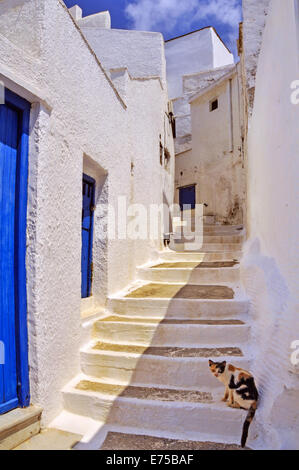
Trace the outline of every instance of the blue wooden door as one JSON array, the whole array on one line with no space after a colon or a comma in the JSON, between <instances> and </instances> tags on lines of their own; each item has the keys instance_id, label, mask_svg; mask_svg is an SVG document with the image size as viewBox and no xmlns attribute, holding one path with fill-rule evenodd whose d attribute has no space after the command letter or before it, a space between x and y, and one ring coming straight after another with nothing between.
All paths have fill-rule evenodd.
<instances>
[{"instance_id":1,"label":"blue wooden door","mask_svg":"<svg viewBox=\"0 0 299 470\"><path fill-rule=\"evenodd\" d=\"M27 406L29 398L26 311L26 284L25 267L27 184L27 158L28 142L29 104L6 90L6 103L0 105L0 339L4 355L0 364L0 415L18 406Z\"/></svg>"},{"instance_id":2,"label":"blue wooden door","mask_svg":"<svg viewBox=\"0 0 299 470\"><path fill-rule=\"evenodd\" d=\"M179 201L181 210L184 210L184 207L190 209L195 209L196 197L195 189L195 185L191 185L191 186L184 187L179 189Z\"/></svg>"},{"instance_id":3,"label":"blue wooden door","mask_svg":"<svg viewBox=\"0 0 299 470\"><path fill-rule=\"evenodd\" d=\"M94 209L95 187L95 180L86 175L83 175L83 196L82 219L82 247L81 270L82 279L81 282L81 294L82 298L86 298L91 295L92 279L92 255L93 233L93 215Z\"/></svg>"}]
</instances>

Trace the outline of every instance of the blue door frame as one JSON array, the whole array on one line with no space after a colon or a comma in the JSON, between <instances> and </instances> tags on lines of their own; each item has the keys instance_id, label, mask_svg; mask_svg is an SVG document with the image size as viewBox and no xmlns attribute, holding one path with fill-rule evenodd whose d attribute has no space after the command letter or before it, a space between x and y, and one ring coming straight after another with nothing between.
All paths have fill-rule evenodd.
<instances>
[{"instance_id":1,"label":"blue door frame","mask_svg":"<svg viewBox=\"0 0 299 470\"><path fill-rule=\"evenodd\" d=\"M2 262L0 277L0 339L4 344L5 359L4 364L0 365L0 415L18 407L25 407L30 405L29 384L28 349L27 314L26 276L26 225L27 203L28 173L28 154L29 132L30 106L28 102L6 89L5 94L5 104L0 105L0 167L2 171L0 181L0 263Z\"/></svg>"},{"instance_id":2,"label":"blue door frame","mask_svg":"<svg viewBox=\"0 0 299 470\"><path fill-rule=\"evenodd\" d=\"M83 194L82 199L82 243L81 266L81 297L86 298L91 295L93 271L92 262L93 233L94 217L95 191L95 180L89 176L84 174L83 177L83 186L82 190Z\"/></svg>"}]
</instances>

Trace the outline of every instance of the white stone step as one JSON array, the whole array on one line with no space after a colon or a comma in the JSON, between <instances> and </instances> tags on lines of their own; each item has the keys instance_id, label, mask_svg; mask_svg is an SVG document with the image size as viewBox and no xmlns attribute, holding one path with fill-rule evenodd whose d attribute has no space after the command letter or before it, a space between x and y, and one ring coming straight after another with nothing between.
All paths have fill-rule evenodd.
<instances>
[{"instance_id":1,"label":"white stone step","mask_svg":"<svg viewBox=\"0 0 299 470\"><path fill-rule=\"evenodd\" d=\"M203 240L204 244L238 244L243 243L245 237L241 234L236 234L226 233L221 232L216 234L208 233L204 233L203 236ZM182 232L182 237L181 237L177 240L179 243L180 239L187 241L186 242L190 240L194 240L195 236L195 234L191 232Z\"/></svg>"},{"instance_id":2,"label":"white stone step","mask_svg":"<svg viewBox=\"0 0 299 470\"><path fill-rule=\"evenodd\" d=\"M182 262L186 261L203 262L207 262L230 261L234 260L238 261L241 259L242 253L241 251L231 251L209 252L211 253L203 252L192 252L176 251L168 249L164 249L166 250L159 252L159 257L161 261L173 261Z\"/></svg>"},{"instance_id":3,"label":"white stone step","mask_svg":"<svg viewBox=\"0 0 299 470\"><path fill-rule=\"evenodd\" d=\"M196 263L165 263L167 262L149 267L140 267L138 270L138 279L146 281L155 282L188 283L195 285L219 283L234 283L240 280L240 269L238 264L232 267L222 267L218 268L208 267L209 268L201 267ZM187 267L193 264L193 267Z\"/></svg>"},{"instance_id":4,"label":"white stone step","mask_svg":"<svg viewBox=\"0 0 299 470\"><path fill-rule=\"evenodd\" d=\"M239 300L234 299L230 300L213 300L167 299L145 299L111 298L108 302L108 307L110 311L121 315L126 315L142 317L161 317L170 319L173 318L192 318L196 319L223 318L227 319L244 316L248 313L249 305L249 301L245 299Z\"/></svg>"},{"instance_id":5,"label":"white stone step","mask_svg":"<svg viewBox=\"0 0 299 470\"><path fill-rule=\"evenodd\" d=\"M160 436L152 435L139 434L135 431L123 429L118 429L115 431L108 431L106 437L102 445L100 450L111 450L115 451L120 450L124 451L141 450L148 450L154 453L161 451L175 451L180 450L185 452L188 451L204 451L208 450L212 451L227 450L242 450L241 445L221 442L195 441L193 440L165 438Z\"/></svg>"},{"instance_id":6,"label":"white stone step","mask_svg":"<svg viewBox=\"0 0 299 470\"><path fill-rule=\"evenodd\" d=\"M206 223L203 227L203 230L205 234L213 234L218 235L219 233L228 234L244 235L244 229L242 225L214 225L216 224L210 225L206 225Z\"/></svg>"},{"instance_id":7,"label":"white stone step","mask_svg":"<svg viewBox=\"0 0 299 470\"><path fill-rule=\"evenodd\" d=\"M43 429L38 435L34 436L25 442L13 449L19 451L63 451L72 450L75 445L81 440L82 436L72 433L50 428L51 429Z\"/></svg>"},{"instance_id":8,"label":"white stone step","mask_svg":"<svg viewBox=\"0 0 299 470\"><path fill-rule=\"evenodd\" d=\"M242 251L242 243L210 243L204 242L201 246L199 250L195 247L196 251L205 253L224 252L234 252L232 251L238 252ZM185 251L192 250L192 239L191 242L181 241L172 241L169 247L175 251L181 251L179 252Z\"/></svg>"},{"instance_id":9,"label":"white stone step","mask_svg":"<svg viewBox=\"0 0 299 470\"><path fill-rule=\"evenodd\" d=\"M102 379L129 383L133 385L147 385L154 384L167 387L205 390L209 390L218 385L217 381L210 372L208 365L208 359L219 361L225 360L241 368L250 369L250 362L248 358L244 358L240 349L236 348L182 348L164 348L121 345L117 343L103 343L99 342L89 346L81 351L81 367L84 374Z\"/></svg>"},{"instance_id":10,"label":"white stone step","mask_svg":"<svg viewBox=\"0 0 299 470\"><path fill-rule=\"evenodd\" d=\"M217 321L193 320L159 320L134 317L116 316L112 316L95 322L94 331L94 336L104 342L118 342L123 344L127 344L159 346L194 347L210 345L226 346L228 342L237 346L241 345L248 340L250 327L244 323L238 320L221 320Z\"/></svg>"},{"instance_id":11,"label":"white stone step","mask_svg":"<svg viewBox=\"0 0 299 470\"><path fill-rule=\"evenodd\" d=\"M140 389L126 385L122 386L104 383L97 379L81 376L72 381L63 391L64 406L67 411L84 416L91 416L96 420L116 426L124 426L164 433L170 433L174 436L187 438L191 436L195 439L204 435L215 441L226 439L225 442L239 442L243 423L246 413L245 411L232 409L219 401L213 403L213 397L196 391L157 389L150 387Z\"/></svg>"}]
</instances>

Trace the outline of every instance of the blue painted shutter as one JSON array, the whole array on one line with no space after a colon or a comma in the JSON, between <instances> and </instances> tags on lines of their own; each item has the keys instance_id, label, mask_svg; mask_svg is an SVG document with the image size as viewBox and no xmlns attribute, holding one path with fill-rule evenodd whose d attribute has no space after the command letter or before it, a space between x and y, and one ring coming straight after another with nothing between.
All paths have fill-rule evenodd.
<instances>
[{"instance_id":1,"label":"blue painted shutter","mask_svg":"<svg viewBox=\"0 0 299 470\"><path fill-rule=\"evenodd\" d=\"M16 190L16 177L17 169L19 114L16 110L6 105L0 105L0 341L4 342L5 350L5 364L0 366L0 414L18 406L17 381L16 335L15 284L15 230Z\"/></svg>"}]
</instances>

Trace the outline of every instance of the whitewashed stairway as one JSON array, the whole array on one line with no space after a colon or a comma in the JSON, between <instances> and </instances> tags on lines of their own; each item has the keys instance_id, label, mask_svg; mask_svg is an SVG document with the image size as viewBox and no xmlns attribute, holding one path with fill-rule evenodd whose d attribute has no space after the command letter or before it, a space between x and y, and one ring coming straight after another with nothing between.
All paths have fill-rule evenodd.
<instances>
[{"instance_id":1,"label":"whitewashed stairway","mask_svg":"<svg viewBox=\"0 0 299 470\"><path fill-rule=\"evenodd\" d=\"M229 408L221 400L223 389L209 371L208 359L225 360L246 368L251 367L246 347L251 333L247 322L248 301L239 285L239 263L243 235L237 228L205 227L204 251L195 253L180 253L167 250L160 253L160 261L153 265L139 268L139 281L121 296L110 298L108 304L109 316L95 322L92 341L81 353L82 374L69 383L63 391L65 409L69 412L103 422L113 431L206 442L239 443L242 425L246 412Z\"/></svg>"}]
</instances>

